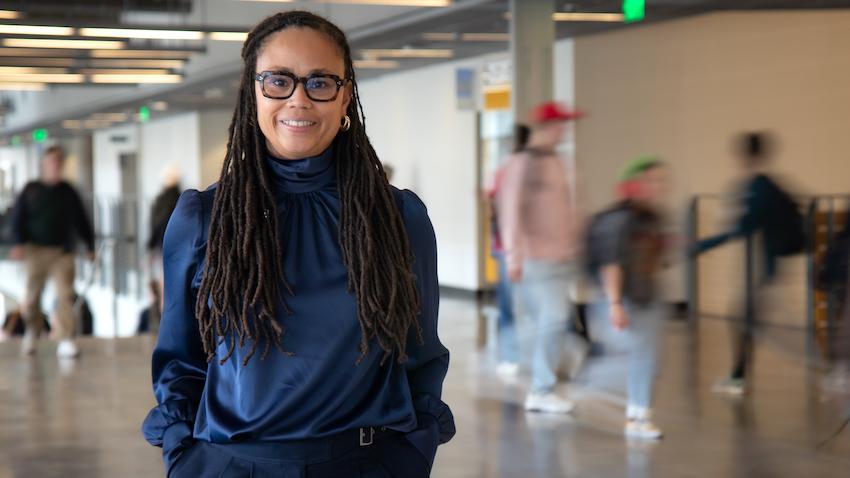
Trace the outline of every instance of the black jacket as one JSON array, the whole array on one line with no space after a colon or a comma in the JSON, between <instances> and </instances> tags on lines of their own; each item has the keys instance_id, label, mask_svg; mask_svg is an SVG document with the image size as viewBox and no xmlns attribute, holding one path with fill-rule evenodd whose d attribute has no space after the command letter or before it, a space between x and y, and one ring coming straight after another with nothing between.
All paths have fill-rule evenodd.
<instances>
[{"instance_id":1,"label":"black jacket","mask_svg":"<svg viewBox=\"0 0 850 478\"><path fill-rule=\"evenodd\" d=\"M61 247L69 252L74 251L78 237L84 241L89 251L94 252L94 231L85 211L82 200L76 190L67 182L63 181L53 185L48 185L40 181L33 181L26 185L16 201L12 214L12 239L15 244L23 244L28 243L42 246Z\"/></svg>"}]
</instances>

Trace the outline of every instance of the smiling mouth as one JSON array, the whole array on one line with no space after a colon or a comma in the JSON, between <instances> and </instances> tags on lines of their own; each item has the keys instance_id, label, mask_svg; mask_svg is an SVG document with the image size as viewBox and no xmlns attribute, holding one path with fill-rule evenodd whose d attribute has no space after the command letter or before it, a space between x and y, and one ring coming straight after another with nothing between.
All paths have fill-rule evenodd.
<instances>
[{"instance_id":1,"label":"smiling mouth","mask_svg":"<svg viewBox=\"0 0 850 478\"><path fill-rule=\"evenodd\" d=\"M282 120L281 123L287 126L300 128L312 126L316 125L317 123L312 121L302 120Z\"/></svg>"}]
</instances>

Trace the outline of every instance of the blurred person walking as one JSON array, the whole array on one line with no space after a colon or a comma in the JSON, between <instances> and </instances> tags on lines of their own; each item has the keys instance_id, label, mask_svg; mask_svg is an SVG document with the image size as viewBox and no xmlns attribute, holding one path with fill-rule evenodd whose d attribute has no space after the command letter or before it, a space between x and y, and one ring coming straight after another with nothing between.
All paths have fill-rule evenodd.
<instances>
[{"instance_id":1,"label":"blurred person walking","mask_svg":"<svg viewBox=\"0 0 850 478\"><path fill-rule=\"evenodd\" d=\"M485 192L491 205L491 215L490 232L492 252L492 256L498 265L499 277L496 290L498 310L498 356L497 375L506 380L514 380L519 374L519 346L517 336L513 296L514 292L508 273L498 219L499 211L497 199L505 171L506 164L497 169L494 175L492 186ZM519 123L515 128L513 154L519 154L526 148L530 134L530 127Z\"/></svg>"},{"instance_id":2,"label":"blurred person walking","mask_svg":"<svg viewBox=\"0 0 850 478\"><path fill-rule=\"evenodd\" d=\"M748 261L746 265L743 316L743 321L737 332L732 371L729 377L718 381L713 388L713 392L740 395L746 393L746 379L753 360L754 336L758 322L758 315L763 307L769 288L778 282L778 262L781 257L801 253L805 248L805 234L803 220L796 203L768 173L773 151L770 137L766 132L744 133L737 139L740 164L747 177L741 202L742 213L730 231L699 241L694 248L696 255L705 252L736 238L746 239Z\"/></svg>"},{"instance_id":3,"label":"blurred person walking","mask_svg":"<svg viewBox=\"0 0 850 478\"><path fill-rule=\"evenodd\" d=\"M82 239L86 244L89 260L94 260L94 232L84 208L82 200L74 187L62 178L65 161L65 152L60 146L52 146L45 151L41 163L41 179L27 183L17 199L12 214L13 241L15 245L10 252L10 258L25 261L27 278L23 310L26 328L22 344L22 354L29 355L35 353L35 343L42 330L41 296L48 278L53 279L57 298L57 309L54 315L53 334L58 340L57 355L63 358L75 357L80 353L73 339L75 333L74 302L75 252L78 239Z\"/></svg>"},{"instance_id":4,"label":"blurred person walking","mask_svg":"<svg viewBox=\"0 0 850 478\"><path fill-rule=\"evenodd\" d=\"M162 308L163 286L163 259L162 250L166 227L178 201L181 192L180 183L180 171L173 165L165 168L162 174L163 188L156 197L151 208L150 217L150 235L147 243L148 259L150 274L150 284L152 299L147 316L147 325L144 329L155 334L158 330Z\"/></svg>"},{"instance_id":5,"label":"blurred person walking","mask_svg":"<svg viewBox=\"0 0 850 478\"><path fill-rule=\"evenodd\" d=\"M442 400L442 387L449 365L449 353L437 335L439 297L436 238L424 204L413 192L392 188L366 133L351 50L344 33L330 21L309 12L289 11L265 18L248 34L242 49L243 71L220 180L205 191L188 190L182 194L164 236L165 306L152 362L153 387L158 404L144 421L143 433L150 444L162 447L168 477L296 476L305 478L384 477L427 478L440 444L450 440L455 432L452 412Z\"/></svg>"},{"instance_id":6,"label":"blurred person walking","mask_svg":"<svg viewBox=\"0 0 850 478\"><path fill-rule=\"evenodd\" d=\"M578 217L569 185L564 159L555 151L566 135L566 123L579 117L578 113L552 101L537 106L532 113L531 133L527 148L511 157L505 167L498 197L499 222L508 276L512 282L518 283L522 306L533 320L532 384L525 402L525 410L537 412L568 413L574 409L574 404L556 393L557 374L566 338L566 325L572 319L573 309L569 294L577 275L576 260L578 252Z\"/></svg>"},{"instance_id":7,"label":"blurred person walking","mask_svg":"<svg viewBox=\"0 0 850 478\"><path fill-rule=\"evenodd\" d=\"M603 336L611 338L609 345L623 345L628 350L627 403L625 432L628 437L659 439L663 433L651 420L654 385L660 353L663 324L668 315L668 308L659 301L656 281L663 264L665 240L662 227L661 204L666 194L666 177L664 164L657 157L641 157L630 162L621 174L618 189L620 201L612 207L596 215L588 229L586 240L586 257L590 276L598 282L604 293L606 301L593 307L593 325L605 327Z\"/></svg>"}]
</instances>

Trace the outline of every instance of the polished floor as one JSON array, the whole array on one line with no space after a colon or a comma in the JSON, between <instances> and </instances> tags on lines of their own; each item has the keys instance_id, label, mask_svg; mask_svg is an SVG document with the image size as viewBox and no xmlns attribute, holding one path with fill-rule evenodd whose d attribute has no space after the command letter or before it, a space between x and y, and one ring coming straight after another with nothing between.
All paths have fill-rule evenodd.
<instances>
[{"instance_id":1,"label":"polished floor","mask_svg":"<svg viewBox=\"0 0 850 478\"><path fill-rule=\"evenodd\" d=\"M441 336L453 354L444 396L455 412L458 432L454 440L440 449L433 474L436 478L637 477L847 477L850 469L850 429L818 449L817 445L835 431L849 412L848 398L821 390L822 372L804 360L799 350L762 341L757 352L753 392L744 399L721 398L710 393L711 383L727 369L729 358L727 323L705 319L695 326L671 321L666 328L663 367L659 380L656 418L668 436L660 443L630 442L622 437L622 397L623 359L615 354L589 361L578 384L566 390L579 404L572 418L526 414L521 408L523 381L507 385L496 378L489 353L475 349L480 309L472 301L446 298L442 303ZM82 340L83 356L75 362L58 362L51 343L42 343L36 357L18 357L19 341L0 342L0 478L105 477L161 477L163 473L158 449L146 445L138 427L154 401L150 390L148 358L153 344L150 337L115 340ZM800 333L787 331L788 337L776 343L796 343Z\"/></svg>"}]
</instances>

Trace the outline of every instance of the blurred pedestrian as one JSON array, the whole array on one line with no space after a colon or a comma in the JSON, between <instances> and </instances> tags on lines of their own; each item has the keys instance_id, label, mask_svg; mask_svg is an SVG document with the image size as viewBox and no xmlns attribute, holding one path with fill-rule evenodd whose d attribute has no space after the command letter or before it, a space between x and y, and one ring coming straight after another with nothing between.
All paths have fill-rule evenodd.
<instances>
[{"instance_id":1,"label":"blurred pedestrian","mask_svg":"<svg viewBox=\"0 0 850 478\"><path fill-rule=\"evenodd\" d=\"M179 198L181 192L180 183L180 171L172 165L165 168L162 174L163 188L156 197L152 206L150 214L150 234L147 244L149 268L151 277L150 284L152 299L148 311L146 332L157 333L162 310L163 284L163 261L162 250L166 227Z\"/></svg>"},{"instance_id":2,"label":"blurred pedestrian","mask_svg":"<svg viewBox=\"0 0 850 478\"><path fill-rule=\"evenodd\" d=\"M497 263L499 276L497 287L498 321L498 358L497 373L502 379L513 380L519 375L519 349L514 312L513 288L508 273L498 219L498 211L497 198L505 170L504 165L495 172L492 186L486 193L492 208L490 229L492 256ZM515 128L513 154L519 154L526 148L530 134L530 127L519 123Z\"/></svg>"},{"instance_id":3,"label":"blurred pedestrian","mask_svg":"<svg viewBox=\"0 0 850 478\"><path fill-rule=\"evenodd\" d=\"M744 294L743 321L736 334L737 338L734 348L734 363L730 376L717 382L712 389L716 392L740 395L746 392L746 377L752 361L754 335L756 331L758 311L769 287L777 282L779 258L803 252L806 245L803 218L795 201L769 174L773 144L767 132L743 133L737 141L740 164L747 177L741 203L742 213L731 230L700 241L695 245L694 252L700 253L710 250L734 238L743 238L746 242L745 287Z\"/></svg>"},{"instance_id":4,"label":"blurred pedestrian","mask_svg":"<svg viewBox=\"0 0 850 478\"><path fill-rule=\"evenodd\" d=\"M616 344L625 346L629 356L627 381L628 401L626 416L625 434L631 437L657 439L662 437L662 432L651 420L654 385L660 353L663 324L669 310L660 302L656 282L663 264L665 240L662 227L661 206L666 190L666 177L664 165L657 157L641 157L630 162L621 175L619 185L620 201L612 207L596 215L588 230L586 245L586 253L591 275L601 285L606 301L594 307L592 315L599 319L592 322L607 329L603 336L611 337Z\"/></svg>"},{"instance_id":5,"label":"blurred pedestrian","mask_svg":"<svg viewBox=\"0 0 850 478\"><path fill-rule=\"evenodd\" d=\"M525 410L567 414L574 408L574 404L556 393L558 368L564 349L567 325L574 313L569 294L577 276L575 260L579 251L577 213L569 185L565 160L555 151L566 135L566 123L580 117L579 113L557 103L549 102L538 106L532 113L531 132L527 148L511 157L505 167L498 197L500 234L502 238L508 277L519 286L523 310L532 318L533 340L531 388L525 402Z\"/></svg>"},{"instance_id":6,"label":"blurred pedestrian","mask_svg":"<svg viewBox=\"0 0 850 478\"><path fill-rule=\"evenodd\" d=\"M79 350L73 339L75 334L74 303L75 253L77 240L82 239L87 247L89 260L94 260L94 233L80 197L74 187L62 178L65 161L65 152L60 146L52 146L47 149L42 157L40 179L27 184L16 200L12 217L14 246L10 253L10 258L25 261L27 274L25 297L23 307L26 329L22 345L22 353L26 355L34 353L36 340L41 332L43 322L40 308L41 296L47 279L52 278L56 289L57 305L53 327L55 337L59 340L57 355L65 358L78 356Z\"/></svg>"}]
</instances>

